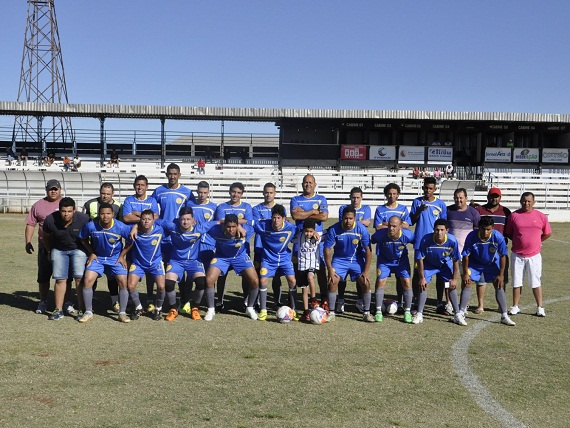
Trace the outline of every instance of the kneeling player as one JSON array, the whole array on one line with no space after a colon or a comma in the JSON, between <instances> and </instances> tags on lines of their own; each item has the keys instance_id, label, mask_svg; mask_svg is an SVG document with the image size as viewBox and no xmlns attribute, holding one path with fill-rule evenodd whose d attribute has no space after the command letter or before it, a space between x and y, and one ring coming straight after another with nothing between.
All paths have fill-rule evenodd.
<instances>
[{"instance_id":1,"label":"kneeling player","mask_svg":"<svg viewBox=\"0 0 570 428\"><path fill-rule=\"evenodd\" d=\"M330 310L329 317L330 321L334 320L337 289L340 279L349 274L352 281L357 281L362 288L364 305L364 313L363 320L367 322L375 322L374 318L370 313L371 293L369 275L369 269L371 260L370 241L370 235L365 226L356 221L355 208L348 205L344 210L342 220L329 228L324 241L325 257L328 272L329 306ZM365 256L361 257L363 248Z\"/></svg>"},{"instance_id":2,"label":"kneeling player","mask_svg":"<svg viewBox=\"0 0 570 428\"><path fill-rule=\"evenodd\" d=\"M414 234L408 229L403 229L403 220L398 216L391 216L388 221L388 228L383 228L376 231L371 237L371 243L376 243L377 265L377 276L375 292L376 308L375 321L380 323L383 319L382 310L382 304L384 297L384 292L387 280L393 272L396 277L396 281L402 284L404 300L404 320L407 324L412 322L411 307L413 295L411 285L410 274L411 270L408 255L407 245L414 242Z\"/></svg>"},{"instance_id":3,"label":"kneeling player","mask_svg":"<svg viewBox=\"0 0 570 428\"><path fill-rule=\"evenodd\" d=\"M418 302L418 311L413 317L412 323L418 324L423 322L423 311L427 298L427 288L429 283L434 275L439 279L449 285L449 291L450 299L455 313L454 322L460 325L466 325L465 317L463 313L459 313L456 287L459 276L459 261L460 257L458 243L454 236L448 233L449 228L447 220L443 219L437 219L434 224L434 230L433 234L427 234L421 240L415 254L415 258L418 272L420 291Z\"/></svg>"},{"instance_id":4,"label":"kneeling player","mask_svg":"<svg viewBox=\"0 0 570 428\"><path fill-rule=\"evenodd\" d=\"M463 287L461 299L460 311L464 310L469 300L472 282L478 283L483 282L492 282L495 289L495 296L501 315L502 313L501 323L510 326L516 325L509 317L507 313L507 306L504 285L504 276L508 252L504 236L494 229L494 219L489 216L483 216L480 220L477 230L471 232L467 235L462 255L463 259Z\"/></svg>"},{"instance_id":5,"label":"kneeling player","mask_svg":"<svg viewBox=\"0 0 570 428\"><path fill-rule=\"evenodd\" d=\"M154 223L154 212L146 208L141 214L141 218L138 227L136 236L122 252L120 257L124 257L132 248L131 259L127 282L130 296L135 306L135 308L131 315L131 320L137 320L143 312L143 308L140 299L139 294L136 288L142 277L147 273L152 276L157 286L157 291L155 299L155 308L151 315L152 319L157 321L162 319L162 315L161 311L165 296L165 274L162 259L161 246L161 242L164 236L164 229Z\"/></svg>"},{"instance_id":6,"label":"kneeling player","mask_svg":"<svg viewBox=\"0 0 570 428\"><path fill-rule=\"evenodd\" d=\"M267 319L267 290L269 279L274 277L278 273L285 275L289 286L289 294L294 308L294 296L296 283L289 245L295 235L296 227L290 223L285 221L285 209L282 205L276 204L271 210L271 220L262 220L254 224L257 236L261 239L262 248L260 268L260 286L259 290L260 312L257 318L262 321Z\"/></svg>"}]
</instances>

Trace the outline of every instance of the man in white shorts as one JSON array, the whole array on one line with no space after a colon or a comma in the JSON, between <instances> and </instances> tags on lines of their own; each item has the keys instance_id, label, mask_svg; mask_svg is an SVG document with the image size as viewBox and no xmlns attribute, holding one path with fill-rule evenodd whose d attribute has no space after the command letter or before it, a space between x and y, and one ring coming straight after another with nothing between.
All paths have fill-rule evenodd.
<instances>
[{"instance_id":1,"label":"man in white shorts","mask_svg":"<svg viewBox=\"0 0 570 428\"><path fill-rule=\"evenodd\" d=\"M535 199L533 192L525 192L520 197L521 208L511 214L505 228L505 235L512 239L512 253L511 258L513 289L513 304L508 313L514 316L520 312L519 304L524 275L526 271L529 285L532 289L537 305L536 315L542 317L546 316L542 303L542 289L541 284L542 258L540 253L542 242L551 237L552 231L546 215L539 211L534 209Z\"/></svg>"}]
</instances>

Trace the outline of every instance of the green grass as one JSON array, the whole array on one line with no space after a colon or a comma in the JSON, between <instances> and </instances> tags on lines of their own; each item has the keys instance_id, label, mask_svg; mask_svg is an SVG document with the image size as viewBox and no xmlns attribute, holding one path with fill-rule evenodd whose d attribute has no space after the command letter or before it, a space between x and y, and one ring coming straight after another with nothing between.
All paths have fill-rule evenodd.
<instances>
[{"instance_id":1,"label":"green grass","mask_svg":"<svg viewBox=\"0 0 570 428\"><path fill-rule=\"evenodd\" d=\"M453 427L494 427L500 424L477 405L471 391L464 388L452 368L452 347L470 327L493 316L496 305L491 287L487 290L485 315L468 314L469 327L463 328L448 322L448 318L428 312L423 325L404 325L399 318L387 317L383 323L367 324L351 313L323 326L251 321L237 312L218 315L212 323L197 322L181 316L172 323L153 321L146 317L126 325L118 323L106 311L108 296L104 280L96 294L94 322L82 325L69 318L54 323L33 312L37 304L36 259L24 252L24 216L4 215L0 217L0 313L3 331L0 341L0 426L24 426L75 425L85 427L163 426L168 425L248 427L252 426ZM569 425L570 365L567 355L569 336L568 300L546 305L547 318L541 319L531 316L532 308L514 318L518 325L512 329L494 322L475 336L468 349L470 367L494 398L512 415L527 426L561 427ZM570 296L566 278L570 231L568 224L554 224L554 238L544 243L544 300ZM230 298L239 299L239 280L232 273L228 280ZM534 303L530 290L523 289L522 306ZM394 293L393 280L389 281L388 294Z\"/></svg>"}]
</instances>

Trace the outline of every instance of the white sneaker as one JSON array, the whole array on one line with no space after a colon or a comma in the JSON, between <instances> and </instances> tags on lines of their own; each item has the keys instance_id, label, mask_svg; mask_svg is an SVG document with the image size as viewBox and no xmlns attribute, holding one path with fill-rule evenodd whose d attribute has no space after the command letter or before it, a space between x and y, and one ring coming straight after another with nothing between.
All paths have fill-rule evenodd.
<instances>
[{"instance_id":1,"label":"white sneaker","mask_svg":"<svg viewBox=\"0 0 570 428\"><path fill-rule=\"evenodd\" d=\"M466 322L464 314L461 312L459 312L454 316L453 321L454 323L463 326L467 326L467 322Z\"/></svg>"},{"instance_id":2,"label":"white sneaker","mask_svg":"<svg viewBox=\"0 0 570 428\"><path fill-rule=\"evenodd\" d=\"M520 313L520 310L518 306L513 306L509 309L508 314L511 315L516 315Z\"/></svg>"},{"instance_id":3,"label":"white sneaker","mask_svg":"<svg viewBox=\"0 0 570 428\"><path fill-rule=\"evenodd\" d=\"M47 308L47 303L44 301L40 301L36 310L36 313L39 314L43 314L46 312Z\"/></svg>"},{"instance_id":4,"label":"white sneaker","mask_svg":"<svg viewBox=\"0 0 570 428\"><path fill-rule=\"evenodd\" d=\"M423 314L418 312L419 313L414 314L412 319L412 323L415 324L419 324L423 322Z\"/></svg>"},{"instance_id":5,"label":"white sneaker","mask_svg":"<svg viewBox=\"0 0 570 428\"><path fill-rule=\"evenodd\" d=\"M536 316L543 317L547 316L546 315L544 308L539 306L538 308L537 306Z\"/></svg>"},{"instance_id":6,"label":"white sneaker","mask_svg":"<svg viewBox=\"0 0 570 428\"><path fill-rule=\"evenodd\" d=\"M92 320L94 316L92 312L85 312L82 317L78 319L78 322L82 323L86 323Z\"/></svg>"},{"instance_id":7,"label":"white sneaker","mask_svg":"<svg viewBox=\"0 0 570 428\"><path fill-rule=\"evenodd\" d=\"M356 304L356 308L360 313L364 313L364 304L362 299L357 299Z\"/></svg>"},{"instance_id":8,"label":"white sneaker","mask_svg":"<svg viewBox=\"0 0 570 428\"><path fill-rule=\"evenodd\" d=\"M74 308L73 304L70 302L65 302L64 305L65 310L63 311L68 315L74 317L76 317L80 315L78 310Z\"/></svg>"},{"instance_id":9,"label":"white sneaker","mask_svg":"<svg viewBox=\"0 0 570 428\"><path fill-rule=\"evenodd\" d=\"M340 314L344 313L344 300L340 299L338 300L337 301L335 307L335 312L340 313Z\"/></svg>"},{"instance_id":10,"label":"white sneaker","mask_svg":"<svg viewBox=\"0 0 570 428\"><path fill-rule=\"evenodd\" d=\"M253 307L247 307L246 310L246 315L248 315L252 320L256 320L258 319L258 315Z\"/></svg>"},{"instance_id":11,"label":"white sneaker","mask_svg":"<svg viewBox=\"0 0 570 428\"><path fill-rule=\"evenodd\" d=\"M501 318L501 324L504 324L508 326L514 326L516 325L515 322L512 321L508 315L506 316Z\"/></svg>"},{"instance_id":12,"label":"white sneaker","mask_svg":"<svg viewBox=\"0 0 570 428\"><path fill-rule=\"evenodd\" d=\"M207 311L206 316L205 314L204 319L205 321L209 321L213 320L213 319L215 315L215 309L213 308L209 308Z\"/></svg>"},{"instance_id":13,"label":"white sneaker","mask_svg":"<svg viewBox=\"0 0 570 428\"><path fill-rule=\"evenodd\" d=\"M445 309L450 315L454 315L454 311L453 306L451 303L452 302L447 302L445 308Z\"/></svg>"}]
</instances>

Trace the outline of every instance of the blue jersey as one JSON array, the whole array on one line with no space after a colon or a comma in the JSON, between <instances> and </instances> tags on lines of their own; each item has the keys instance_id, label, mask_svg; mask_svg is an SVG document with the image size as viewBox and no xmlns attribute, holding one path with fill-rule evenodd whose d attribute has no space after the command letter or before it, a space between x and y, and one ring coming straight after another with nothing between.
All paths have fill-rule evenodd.
<instances>
[{"instance_id":1,"label":"blue jersey","mask_svg":"<svg viewBox=\"0 0 570 428\"><path fill-rule=\"evenodd\" d=\"M412 224L407 207L398 203L395 208L390 208L385 205L381 205L376 208L374 220L373 225L375 229L378 226L383 223L388 223L389 219L394 216L398 217L403 221L410 225Z\"/></svg>"},{"instance_id":2,"label":"blue jersey","mask_svg":"<svg viewBox=\"0 0 570 428\"><path fill-rule=\"evenodd\" d=\"M408 229L402 229L399 236L395 239L390 238L388 234L388 228L384 228L376 231L371 237L371 243L376 244L377 264L398 264L402 258L408 259L408 252L407 245L414 242L414 233Z\"/></svg>"},{"instance_id":3,"label":"blue jersey","mask_svg":"<svg viewBox=\"0 0 570 428\"><path fill-rule=\"evenodd\" d=\"M179 212L182 207L186 205L187 201L195 201L194 195L190 189L185 186L181 185L174 189L169 188L165 185L161 185L154 190L152 197L156 199L160 209L159 219L164 219L168 221L172 221L179 216Z\"/></svg>"},{"instance_id":4,"label":"blue jersey","mask_svg":"<svg viewBox=\"0 0 570 428\"><path fill-rule=\"evenodd\" d=\"M271 210L276 205L275 201L271 207L267 207L262 203L257 205L252 208L254 223L256 223L260 221L265 220L271 219L272 215ZM262 252L262 247L260 235L256 233L254 244L254 250L256 254Z\"/></svg>"},{"instance_id":5,"label":"blue jersey","mask_svg":"<svg viewBox=\"0 0 570 428\"><path fill-rule=\"evenodd\" d=\"M253 225L253 214L251 204L244 202L240 201L239 205L232 206L229 202L225 202L218 205L213 218L217 221L222 220L229 214L235 214L240 220L244 218L249 226Z\"/></svg>"},{"instance_id":6,"label":"blue jersey","mask_svg":"<svg viewBox=\"0 0 570 428\"><path fill-rule=\"evenodd\" d=\"M295 235L297 230L296 226L291 223L285 221L282 228L275 231L272 225L272 220L262 220L255 223L255 228L256 236L260 238L262 245L262 258L265 260L279 262L284 257L290 260L291 258L291 251L288 244L291 242Z\"/></svg>"},{"instance_id":7,"label":"blue jersey","mask_svg":"<svg viewBox=\"0 0 570 428\"><path fill-rule=\"evenodd\" d=\"M121 208L121 214L122 218L126 215L130 214L134 211L135 212L141 212L147 209L149 209L158 214L159 210L158 204L155 198L151 196L145 196L145 198L141 200L137 199L135 195L128 195L125 199L123 204Z\"/></svg>"},{"instance_id":8,"label":"blue jersey","mask_svg":"<svg viewBox=\"0 0 570 428\"><path fill-rule=\"evenodd\" d=\"M360 222L364 220L370 220L371 218L371 211L370 206L366 205L361 205L360 207L356 208L355 207L356 214L355 219ZM344 205L339 208L339 219L342 219L343 214L344 210L348 205Z\"/></svg>"},{"instance_id":9,"label":"blue jersey","mask_svg":"<svg viewBox=\"0 0 570 428\"><path fill-rule=\"evenodd\" d=\"M479 267L494 265L498 268L500 268L500 260L501 256L507 256L508 252L505 239L501 233L494 229L489 239L485 241L480 238L478 230L474 230L468 234L466 238L462 255L469 257L469 266L473 265Z\"/></svg>"},{"instance_id":10,"label":"blue jersey","mask_svg":"<svg viewBox=\"0 0 570 428\"><path fill-rule=\"evenodd\" d=\"M216 258L234 258L242 253L246 252L246 244L254 233L253 228L248 225L241 225L246 231L246 238L241 238L229 237L224 234L224 224L215 224L206 234L213 239L215 243Z\"/></svg>"},{"instance_id":11,"label":"blue jersey","mask_svg":"<svg viewBox=\"0 0 570 428\"><path fill-rule=\"evenodd\" d=\"M434 240L434 236L433 232L425 235L420 241L419 247L415 253L415 259L418 260L423 259L425 269L440 269L446 265L452 272L453 268L453 262L460 259L458 243L455 237L451 234L447 234L443 244L437 244Z\"/></svg>"},{"instance_id":12,"label":"blue jersey","mask_svg":"<svg viewBox=\"0 0 570 428\"><path fill-rule=\"evenodd\" d=\"M113 219L111 221L111 226L106 229L101 226L98 219L87 223L83 226L80 232L79 237L83 239L91 238L91 246L96 256L100 257L111 258L118 257L123 249L122 238L128 238L131 228L119 220Z\"/></svg>"},{"instance_id":13,"label":"blue jersey","mask_svg":"<svg viewBox=\"0 0 570 428\"><path fill-rule=\"evenodd\" d=\"M313 209L318 209L319 211L328 213L328 203L326 198L323 195L315 194L314 195L307 197L303 195L298 195L293 197L290 202L290 210L292 213L295 207L301 207L305 211L309 211ZM315 230L318 232L322 232L324 229L324 225L322 221L317 221ZM296 225L302 227L304 220L296 220Z\"/></svg>"},{"instance_id":14,"label":"blue jersey","mask_svg":"<svg viewBox=\"0 0 570 428\"><path fill-rule=\"evenodd\" d=\"M208 227L204 225L196 224L188 232L182 232L180 229L179 219L175 219L174 222L165 221L158 219L155 224L162 226L167 236L170 236L172 248L170 256L170 260L177 260L181 261L190 260L197 260L200 247L200 241L203 234L204 234Z\"/></svg>"},{"instance_id":15,"label":"blue jersey","mask_svg":"<svg viewBox=\"0 0 570 428\"><path fill-rule=\"evenodd\" d=\"M444 202L437 198L431 202L426 201L423 197L418 197L412 202L411 211L411 216L412 216L421 209L422 204L426 205L427 209L423 210L415 223L415 235L418 237L422 237L428 234L432 234L433 232L435 221L440 218L447 219L447 208ZM413 246L417 250L421 241L420 239L417 239Z\"/></svg>"},{"instance_id":16,"label":"blue jersey","mask_svg":"<svg viewBox=\"0 0 570 428\"><path fill-rule=\"evenodd\" d=\"M137 237L134 241L133 247L131 250L131 260L133 264L145 268L150 268L158 261L162 260L161 244L164 237L164 231L162 227L154 223L152 228L149 232L145 233L138 232Z\"/></svg>"},{"instance_id":17,"label":"blue jersey","mask_svg":"<svg viewBox=\"0 0 570 428\"><path fill-rule=\"evenodd\" d=\"M370 235L366 227L359 222L355 222L353 228L349 230L343 229L342 222L338 222L329 228L324 239L324 248L326 249L334 247L333 259L341 259L352 263L362 258L362 248L370 247Z\"/></svg>"},{"instance_id":18,"label":"blue jersey","mask_svg":"<svg viewBox=\"0 0 570 428\"><path fill-rule=\"evenodd\" d=\"M186 205L192 208L194 217L198 225L199 224L206 224L214 221L214 216L217 206L216 204L208 200L206 203L201 204L192 201L188 201ZM207 234L203 234L201 244L201 250L209 249L213 250L215 243Z\"/></svg>"}]
</instances>

